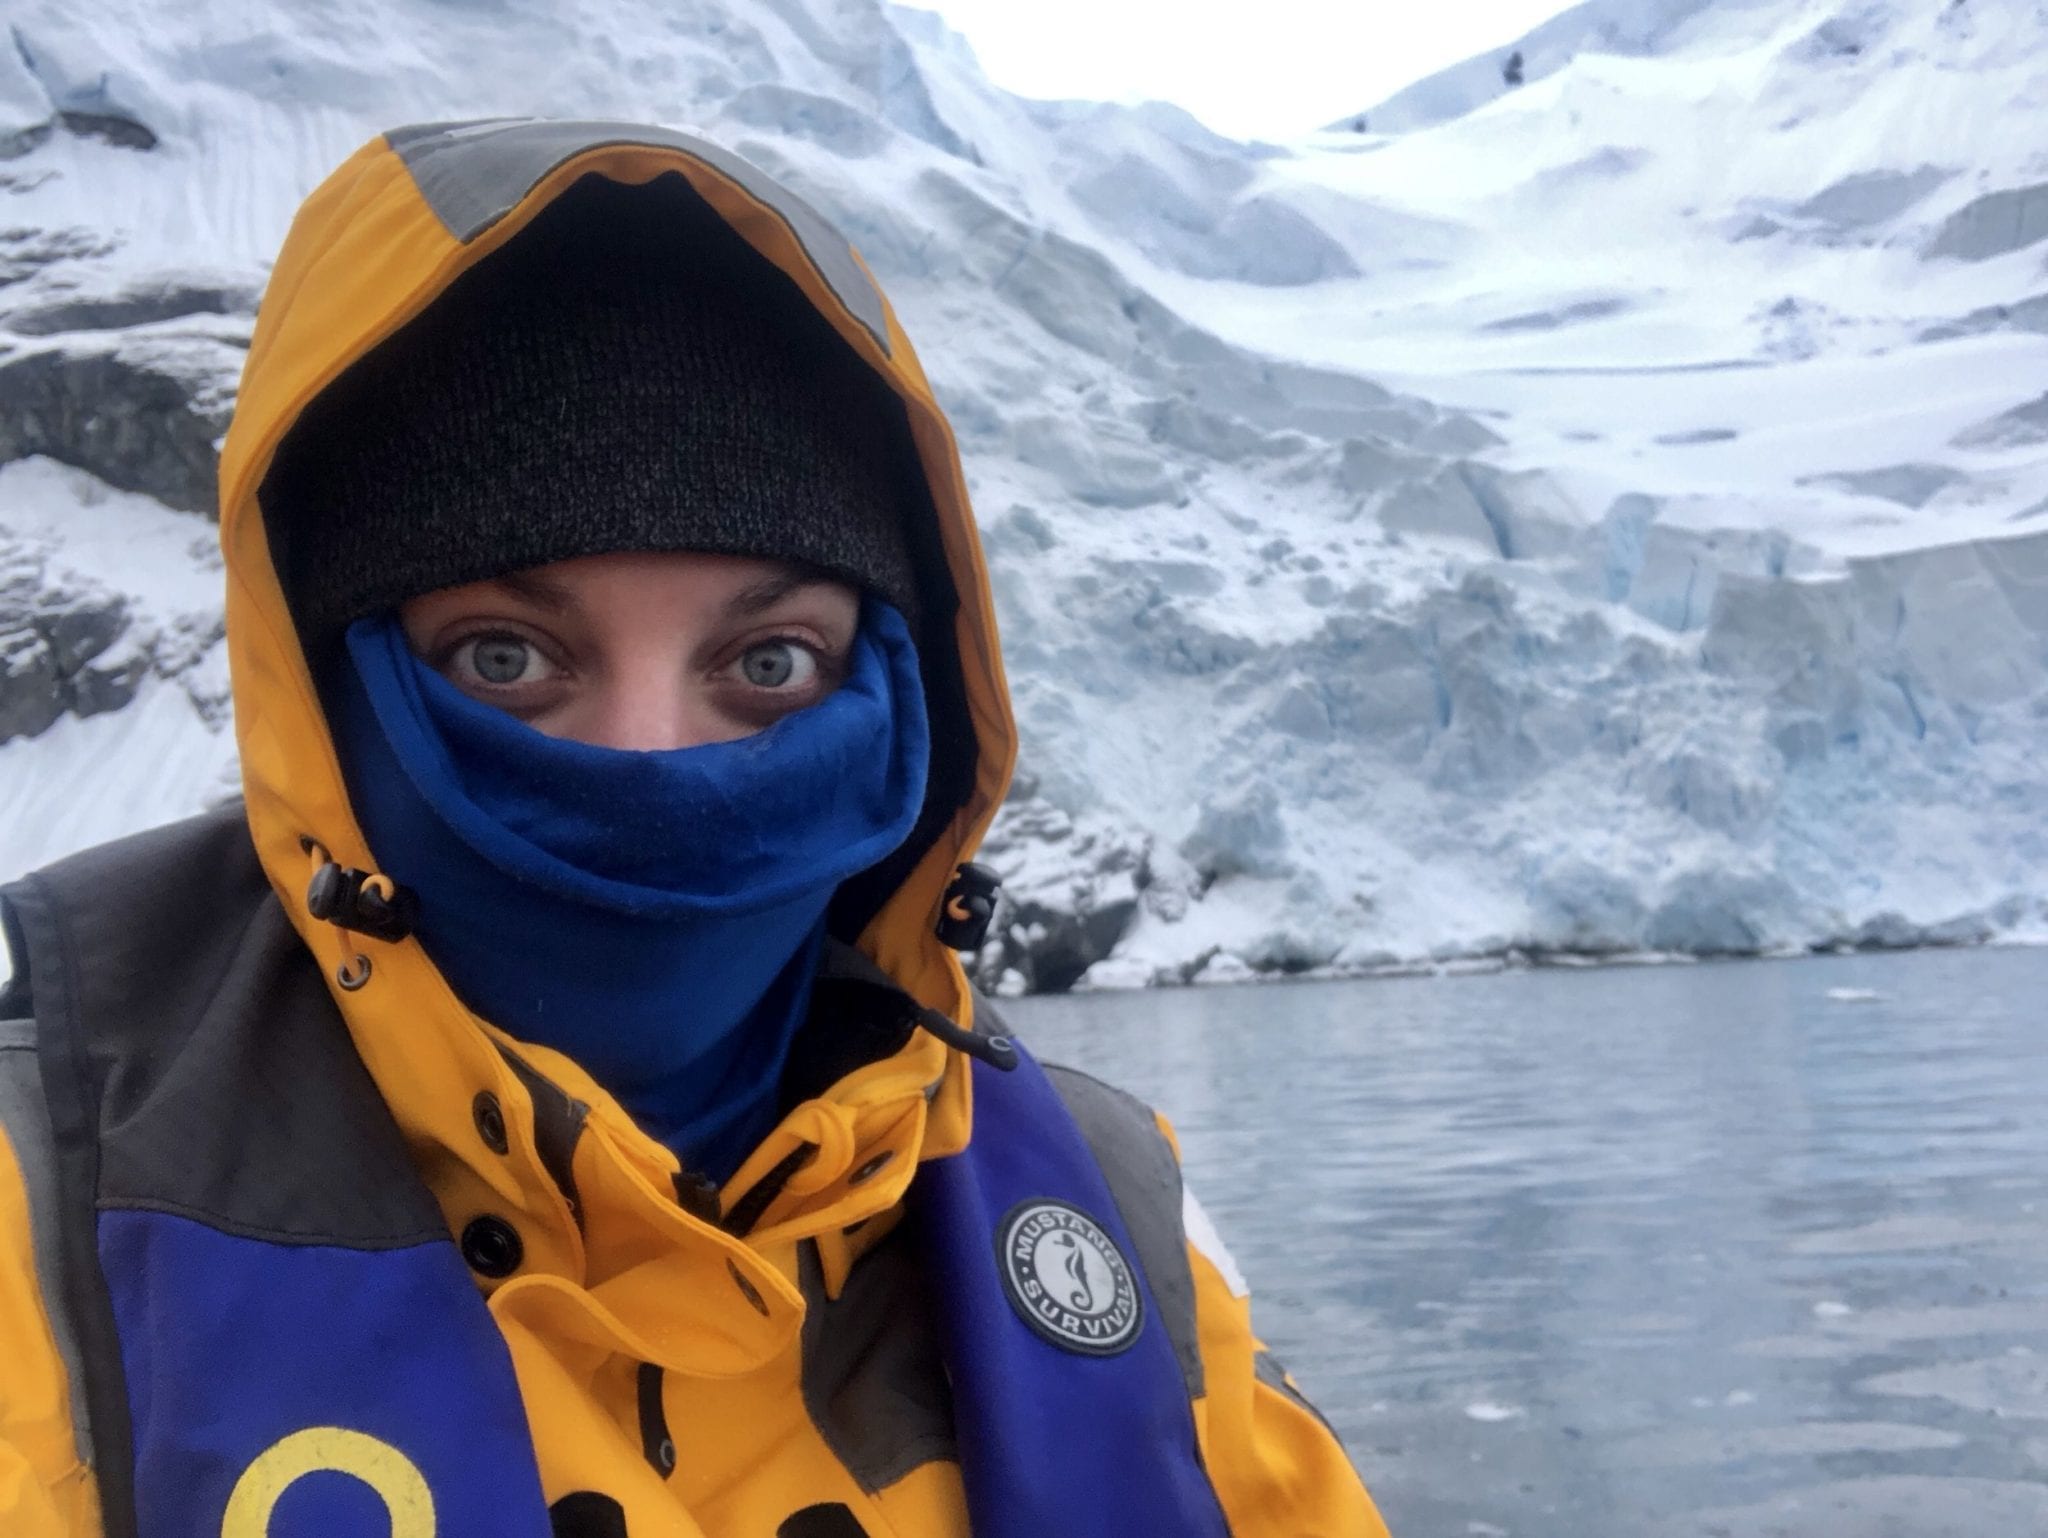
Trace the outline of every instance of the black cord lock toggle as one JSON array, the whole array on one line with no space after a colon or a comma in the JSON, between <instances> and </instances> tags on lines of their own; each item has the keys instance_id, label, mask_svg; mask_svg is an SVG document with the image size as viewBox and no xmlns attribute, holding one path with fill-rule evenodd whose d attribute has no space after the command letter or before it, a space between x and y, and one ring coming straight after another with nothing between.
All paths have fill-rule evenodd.
<instances>
[{"instance_id":1,"label":"black cord lock toggle","mask_svg":"<svg viewBox=\"0 0 2048 1538\"><path fill-rule=\"evenodd\" d=\"M307 892L307 907L313 917L385 942L400 942L411 933L417 905L412 893L389 880L327 861L314 870ZM391 898L387 899L377 887L388 887Z\"/></svg>"},{"instance_id":2,"label":"black cord lock toggle","mask_svg":"<svg viewBox=\"0 0 2048 1538\"><path fill-rule=\"evenodd\" d=\"M1000 886L1000 877L990 867L970 862L959 867L954 880L947 890L935 931L942 942L952 950L968 952L977 950L983 945L995 911L995 899Z\"/></svg>"},{"instance_id":3,"label":"black cord lock toggle","mask_svg":"<svg viewBox=\"0 0 2048 1538\"><path fill-rule=\"evenodd\" d=\"M1000 1034L986 1035L962 1028L936 1009L920 1007L916 1023L948 1046L1004 1072L1015 1070L1019 1060L1016 1046L1008 1036Z\"/></svg>"}]
</instances>

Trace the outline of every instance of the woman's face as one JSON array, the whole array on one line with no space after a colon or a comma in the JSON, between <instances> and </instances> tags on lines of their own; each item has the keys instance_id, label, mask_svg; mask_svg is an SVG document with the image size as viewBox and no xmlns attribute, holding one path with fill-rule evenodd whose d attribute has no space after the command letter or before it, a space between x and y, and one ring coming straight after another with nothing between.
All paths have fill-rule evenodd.
<instances>
[{"instance_id":1,"label":"woman's face","mask_svg":"<svg viewBox=\"0 0 2048 1538\"><path fill-rule=\"evenodd\" d=\"M504 710L548 735L624 750L665 750L743 738L827 697L845 677L860 617L857 589L777 561L707 554L628 552L577 558L422 595L400 605L399 616L412 650L470 697Z\"/></svg>"}]
</instances>

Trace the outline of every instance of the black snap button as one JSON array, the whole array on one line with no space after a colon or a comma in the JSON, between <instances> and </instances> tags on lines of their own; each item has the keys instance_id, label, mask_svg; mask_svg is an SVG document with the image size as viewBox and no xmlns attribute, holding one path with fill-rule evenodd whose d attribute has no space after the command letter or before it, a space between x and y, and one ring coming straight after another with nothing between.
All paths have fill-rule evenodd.
<instances>
[{"instance_id":1,"label":"black snap button","mask_svg":"<svg viewBox=\"0 0 2048 1538\"><path fill-rule=\"evenodd\" d=\"M665 1476L673 1472L676 1464L677 1455L675 1446L671 1438L664 1437L660 1442L656 1451L656 1463L660 1472Z\"/></svg>"},{"instance_id":2,"label":"black snap button","mask_svg":"<svg viewBox=\"0 0 2048 1538\"><path fill-rule=\"evenodd\" d=\"M488 1147L500 1155L508 1153L509 1143L504 1115L497 1097L489 1091L481 1091L475 1096L472 1106L474 1122L479 1135Z\"/></svg>"},{"instance_id":3,"label":"black snap button","mask_svg":"<svg viewBox=\"0 0 2048 1538\"><path fill-rule=\"evenodd\" d=\"M871 1178L891 1162L894 1156L894 1150L885 1150L867 1161L854 1171L849 1178L850 1183L856 1184L862 1183Z\"/></svg>"},{"instance_id":4,"label":"black snap button","mask_svg":"<svg viewBox=\"0 0 2048 1538\"><path fill-rule=\"evenodd\" d=\"M750 1306L758 1313L765 1317L770 1313L769 1306L761 1294L732 1260L728 1259L728 1271L734 1283Z\"/></svg>"},{"instance_id":5,"label":"black snap button","mask_svg":"<svg viewBox=\"0 0 2048 1538\"><path fill-rule=\"evenodd\" d=\"M508 1222L494 1215L487 1214L471 1220L462 1233L460 1247L466 1262L479 1274L492 1278L502 1278L514 1272L523 1261L523 1244L516 1231Z\"/></svg>"}]
</instances>

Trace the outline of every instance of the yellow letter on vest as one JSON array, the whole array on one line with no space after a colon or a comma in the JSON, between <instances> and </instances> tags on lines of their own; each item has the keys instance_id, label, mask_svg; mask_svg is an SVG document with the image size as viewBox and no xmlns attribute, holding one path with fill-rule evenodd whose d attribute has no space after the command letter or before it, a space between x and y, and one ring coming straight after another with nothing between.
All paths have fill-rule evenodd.
<instances>
[{"instance_id":1,"label":"yellow letter on vest","mask_svg":"<svg viewBox=\"0 0 2048 1538\"><path fill-rule=\"evenodd\" d=\"M434 1538L436 1523L431 1491L417 1467L395 1447L365 1434L339 1427L314 1427L294 1433L271 1445L248 1466L230 1495L223 1522L221 1538L268 1538L270 1518L286 1490L306 1474L325 1471L346 1474L369 1486L385 1504L391 1524L391 1538Z\"/></svg>"}]
</instances>

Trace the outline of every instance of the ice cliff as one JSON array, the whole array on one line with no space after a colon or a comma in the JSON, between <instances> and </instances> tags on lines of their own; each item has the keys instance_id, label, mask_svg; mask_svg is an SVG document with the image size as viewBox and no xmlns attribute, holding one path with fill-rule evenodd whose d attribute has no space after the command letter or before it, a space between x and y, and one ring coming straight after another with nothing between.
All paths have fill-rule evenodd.
<instances>
[{"instance_id":1,"label":"ice cliff","mask_svg":"<svg viewBox=\"0 0 2048 1538\"><path fill-rule=\"evenodd\" d=\"M2048 247L2048 16L2020 0L1591 0L1502 49L1285 146L1232 143L1172 108L1021 101L994 88L935 17L862 0L615 0L566 12L493 0L273 6L264 16L19 0L0 69L0 876L232 792L233 765L206 508L263 270L299 197L365 137L400 122L536 111L695 125L795 183L847 227L902 309L959 429L990 553L1025 746L1021 779L988 847L1008 894L981 976L1007 991L1350 970L1471 956L1756 951L2048 933Z\"/></svg>"}]
</instances>

